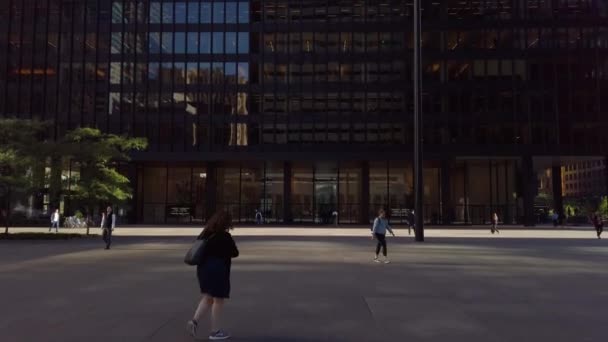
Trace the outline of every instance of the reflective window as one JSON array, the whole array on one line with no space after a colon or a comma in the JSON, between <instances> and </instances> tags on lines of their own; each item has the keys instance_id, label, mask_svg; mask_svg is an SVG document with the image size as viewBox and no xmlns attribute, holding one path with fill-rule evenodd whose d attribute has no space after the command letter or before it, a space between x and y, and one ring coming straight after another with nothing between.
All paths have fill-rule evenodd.
<instances>
[{"instance_id":1,"label":"reflective window","mask_svg":"<svg viewBox=\"0 0 608 342\"><path fill-rule=\"evenodd\" d=\"M187 35L188 40L187 45L187 50L188 54L198 54L199 42L198 32L188 32Z\"/></svg>"},{"instance_id":2,"label":"reflective window","mask_svg":"<svg viewBox=\"0 0 608 342\"><path fill-rule=\"evenodd\" d=\"M210 3L201 3L200 8L200 22L203 23L211 23L212 11L212 4Z\"/></svg>"},{"instance_id":3,"label":"reflective window","mask_svg":"<svg viewBox=\"0 0 608 342\"><path fill-rule=\"evenodd\" d=\"M174 67L173 72L174 80L176 85L185 83L186 68L186 64L181 62L179 63L174 63Z\"/></svg>"},{"instance_id":4,"label":"reflective window","mask_svg":"<svg viewBox=\"0 0 608 342\"><path fill-rule=\"evenodd\" d=\"M238 53L241 54L245 54L249 53L249 33L247 32L239 32L238 35Z\"/></svg>"},{"instance_id":5,"label":"reflective window","mask_svg":"<svg viewBox=\"0 0 608 342\"><path fill-rule=\"evenodd\" d=\"M237 78L237 70L236 63L232 62L229 62L225 63L225 77L226 83L231 84L236 84Z\"/></svg>"},{"instance_id":6,"label":"reflective window","mask_svg":"<svg viewBox=\"0 0 608 342\"><path fill-rule=\"evenodd\" d=\"M161 23L161 3L157 2L152 2L151 4L150 2L149 17L149 22L152 24L157 24Z\"/></svg>"},{"instance_id":7,"label":"reflective window","mask_svg":"<svg viewBox=\"0 0 608 342\"><path fill-rule=\"evenodd\" d=\"M120 84L122 72L121 63L117 62L113 62L111 63L110 64L110 84Z\"/></svg>"},{"instance_id":8,"label":"reflective window","mask_svg":"<svg viewBox=\"0 0 608 342\"><path fill-rule=\"evenodd\" d=\"M112 41L111 42L111 53L113 54L117 54L121 53L122 49L122 33L118 32L113 32L111 36Z\"/></svg>"},{"instance_id":9,"label":"reflective window","mask_svg":"<svg viewBox=\"0 0 608 342\"><path fill-rule=\"evenodd\" d=\"M237 52L237 36L236 32L226 32L225 37L226 41L225 48L225 53L230 54L236 54Z\"/></svg>"},{"instance_id":10,"label":"reflective window","mask_svg":"<svg viewBox=\"0 0 608 342\"><path fill-rule=\"evenodd\" d=\"M122 23L123 17L123 8L122 3L117 2L113 2L112 5L112 23Z\"/></svg>"},{"instance_id":11,"label":"reflective window","mask_svg":"<svg viewBox=\"0 0 608 342\"><path fill-rule=\"evenodd\" d=\"M249 64L247 63L238 63L238 83L241 84L245 84L249 83Z\"/></svg>"},{"instance_id":12,"label":"reflective window","mask_svg":"<svg viewBox=\"0 0 608 342\"><path fill-rule=\"evenodd\" d=\"M154 54L162 53L161 52L160 37L160 33L158 32L150 32L149 35L149 53Z\"/></svg>"},{"instance_id":13,"label":"reflective window","mask_svg":"<svg viewBox=\"0 0 608 342\"><path fill-rule=\"evenodd\" d=\"M182 54L186 53L186 33L184 32L175 32L174 41L174 53L178 54Z\"/></svg>"},{"instance_id":14,"label":"reflective window","mask_svg":"<svg viewBox=\"0 0 608 342\"><path fill-rule=\"evenodd\" d=\"M172 63L168 62L166 63L162 63L161 66L161 73L160 71L161 78L161 82L166 85L170 85L172 80L172 67L173 69ZM165 96L164 93L163 96ZM166 103L166 98L165 101Z\"/></svg>"},{"instance_id":15,"label":"reflective window","mask_svg":"<svg viewBox=\"0 0 608 342\"><path fill-rule=\"evenodd\" d=\"M199 16L200 12L199 3L195 2L189 2L188 5L188 23L193 24L199 23Z\"/></svg>"},{"instance_id":16,"label":"reflective window","mask_svg":"<svg viewBox=\"0 0 608 342\"><path fill-rule=\"evenodd\" d=\"M224 18L225 12L224 3L222 2L217 2L213 3L213 23L224 23Z\"/></svg>"},{"instance_id":17,"label":"reflective window","mask_svg":"<svg viewBox=\"0 0 608 342\"><path fill-rule=\"evenodd\" d=\"M211 51L215 54L222 54L224 51L224 40L223 33L221 32L214 32L213 35L213 51Z\"/></svg>"},{"instance_id":18,"label":"reflective window","mask_svg":"<svg viewBox=\"0 0 608 342\"><path fill-rule=\"evenodd\" d=\"M200 35L199 39L200 53L203 54L210 54L211 52L211 34L208 32L201 32Z\"/></svg>"},{"instance_id":19,"label":"reflective window","mask_svg":"<svg viewBox=\"0 0 608 342\"><path fill-rule=\"evenodd\" d=\"M225 6L226 16L226 23L237 23L237 2L226 2L226 8Z\"/></svg>"},{"instance_id":20,"label":"reflective window","mask_svg":"<svg viewBox=\"0 0 608 342\"><path fill-rule=\"evenodd\" d=\"M238 22L241 23L249 23L249 2L239 2L238 13L239 19L238 17Z\"/></svg>"},{"instance_id":21,"label":"reflective window","mask_svg":"<svg viewBox=\"0 0 608 342\"><path fill-rule=\"evenodd\" d=\"M170 3L163 3L162 9L162 22L165 23L172 23L173 19L173 7L174 3L168 2Z\"/></svg>"},{"instance_id":22,"label":"reflective window","mask_svg":"<svg viewBox=\"0 0 608 342\"><path fill-rule=\"evenodd\" d=\"M198 71L198 67L197 63L187 63L187 68L186 83L189 84L195 84L199 83Z\"/></svg>"},{"instance_id":23,"label":"reflective window","mask_svg":"<svg viewBox=\"0 0 608 342\"><path fill-rule=\"evenodd\" d=\"M181 2L177 2L176 4L175 2L175 17L174 22L180 24L186 23L187 21L187 17L186 13L187 13L186 7L187 9L186 3Z\"/></svg>"},{"instance_id":24,"label":"reflective window","mask_svg":"<svg viewBox=\"0 0 608 342\"><path fill-rule=\"evenodd\" d=\"M149 63L148 68L148 80L151 81L158 81L159 79L159 74L160 64L158 63Z\"/></svg>"},{"instance_id":25,"label":"reflective window","mask_svg":"<svg viewBox=\"0 0 608 342\"><path fill-rule=\"evenodd\" d=\"M162 53L169 54L171 54L173 50L173 33L171 32L163 32L162 35Z\"/></svg>"},{"instance_id":26,"label":"reflective window","mask_svg":"<svg viewBox=\"0 0 608 342\"><path fill-rule=\"evenodd\" d=\"M200 82L204 84L210 84L211 82L211 78L210 63L202 62L200 63L199 64L199 74Z\"/></svg>"}]
</instances>

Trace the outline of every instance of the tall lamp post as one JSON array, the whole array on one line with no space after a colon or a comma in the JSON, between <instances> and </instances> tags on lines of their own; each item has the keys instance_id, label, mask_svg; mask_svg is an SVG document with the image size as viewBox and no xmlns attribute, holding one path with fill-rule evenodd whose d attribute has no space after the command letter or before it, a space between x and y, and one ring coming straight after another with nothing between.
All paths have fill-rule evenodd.
<instances>
[{"instance_id":1,"label":"tall lamp post","mask_svg":"<svg viewBox=\"0 0 608 342\"><path fill-rule=\"evenodd\" d=\"M414 61L413 65L414 93L414 181L415 203L415 240L419 242L424 241L424 220L423 203L424 199L423 188L423 159L422 138L421 95L421 33L421 0L414 0Z\"/></svg>"}]
</instances>

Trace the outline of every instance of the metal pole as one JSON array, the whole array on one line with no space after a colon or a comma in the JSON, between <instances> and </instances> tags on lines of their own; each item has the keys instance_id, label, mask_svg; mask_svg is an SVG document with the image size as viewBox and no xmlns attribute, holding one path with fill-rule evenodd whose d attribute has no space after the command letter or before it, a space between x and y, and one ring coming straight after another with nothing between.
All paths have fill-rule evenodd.
<instances>
[{"instance_id":1,"label":"metal pole","mask_svg":"<svg viewBox=\"0 0 608 342\"><path fill-rule=\"evenodd\" d=\"M424 229L423 224L424 220L423 203L424 199L423 188L423 169L422 128L421 105L421 47L421 0L414 0L414 63L413 67L414 91L414 181L415 203L415 240L419 242L424 241Z\"/></svg>"}]
</instances>

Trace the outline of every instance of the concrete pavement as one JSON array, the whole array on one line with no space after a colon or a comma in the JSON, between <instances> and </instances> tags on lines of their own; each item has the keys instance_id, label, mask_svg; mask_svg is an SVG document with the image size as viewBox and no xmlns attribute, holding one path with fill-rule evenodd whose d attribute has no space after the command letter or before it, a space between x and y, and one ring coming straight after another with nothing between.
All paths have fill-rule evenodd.
<instances>
[{"instance_id":1,"label":"concrete pavement","mask_svg":"<svg viewBox=\"0 0 608 342\"><path fill-rule=\"evenodd\" d=\"M249 236L320 237L324 236L347 237L366 237L370 234L368 226L287 226L276 225L272 226L237 226L233 231L234 236ZM584 239L595 238L595 230L590 226L555 228L551 226L530 227L516 226L500 226L501 233L493 237L514 238L547 238ZM163 226L129 225L117 227L114 232L114 236L175 236L190 237L198 235L202 228L193 226ZM429 238L484 238L491 237L489 226L426 226L424 235ZM16 227L9 229L11 233L28 232L44 233L49 231L47 227ZM407 227L395 226L394 230L399 237L413 237L413 231L409 235ZM87 229L60 228L61 233L76 233L85 234ZM90 234L101 234L101 230L96 227L90 229Z\"/></svg>"},{"instance_id":2,"label":"concrete pavement","mask_svg":"<svg viewBox=\"0 0 608 342\"><path fill-rule=\"evenodd\" d=\"M421 244L404 237L389 239L389 250L393 263L388 265L371 263L373 243L367 236L247 236L238 228L235 233L242 256L234 261L232 298L227 306L225 326L234 336L234 341L350 341L569 341L605 341L605 314L608 303L608 241L575 237L516 238L506 231L497 237L485 232L469 232L486 236L436 236ZM197 286L193 268L184 265L182 260L192 236L117 236L115 247L106 252L98 239L59 241L0 241L0 338L1 342L76 341L191 341L184 331L186 320L191 317L197 297Z\"/></svg>"}]
</instances>

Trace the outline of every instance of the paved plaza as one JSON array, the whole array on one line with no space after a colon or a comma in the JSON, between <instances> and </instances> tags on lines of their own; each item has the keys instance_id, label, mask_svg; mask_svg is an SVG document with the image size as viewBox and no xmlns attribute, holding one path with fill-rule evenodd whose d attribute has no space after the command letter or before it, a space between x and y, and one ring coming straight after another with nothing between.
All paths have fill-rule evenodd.
<instances>
[{"instance_id":1,"label":"paved plaza","mask_svg":"<svg viewBox=\"0 0 608 342\"><path fill-rule=\"evenodd\" d=\"M341 234L329 229L306 230L302 228L266 230L253 228L234 231L242 255L233 263L232 298L226 307L225 326L235 341L305 342L320 341L569 341L606 341L608 330L605 323L608 310L608 241L594 239L591 231L507 230L494 236L483 230L428 230L426 243L416 243L400 228L398 238L389 239L389 252L393 262L389 265L372 263L373 243L365 230L350 229ZM117 234L113 250L104 251L98 237L63 241L0 241L0 342L74 341L144 341L149 342L192 341L185 331L185 322L191 317L198 295L194 269L183 264L183 257L196 231L184 228L160 234ZM204 324L200 338L206 340Z\"/></svg>"}]
</instances>

